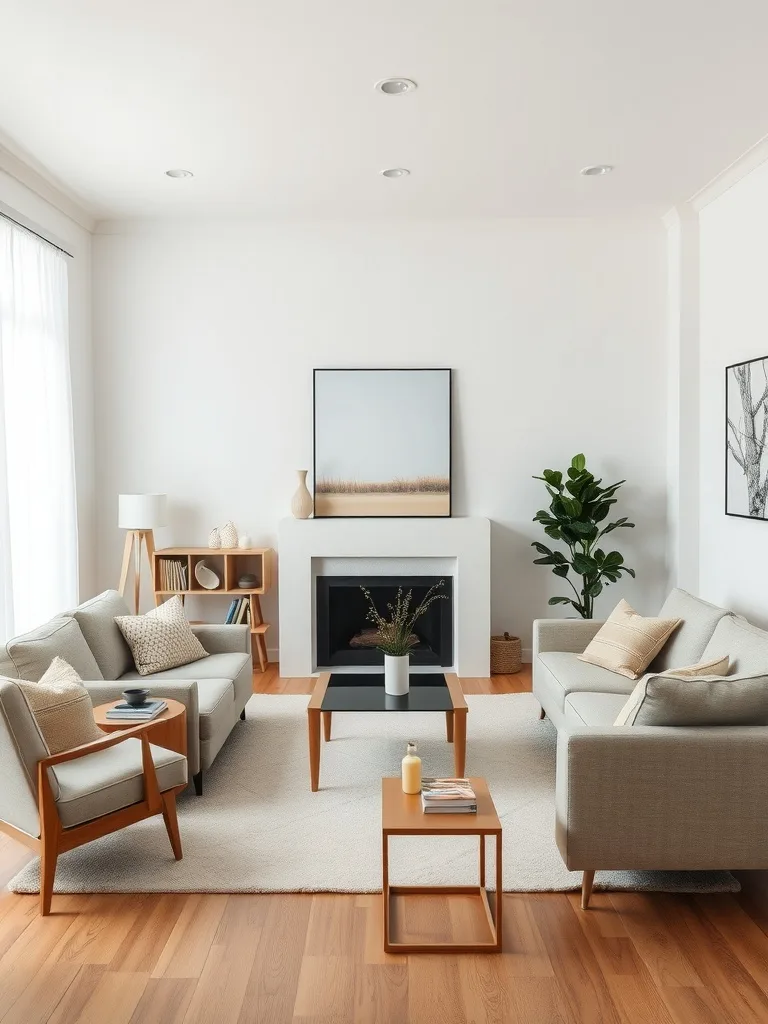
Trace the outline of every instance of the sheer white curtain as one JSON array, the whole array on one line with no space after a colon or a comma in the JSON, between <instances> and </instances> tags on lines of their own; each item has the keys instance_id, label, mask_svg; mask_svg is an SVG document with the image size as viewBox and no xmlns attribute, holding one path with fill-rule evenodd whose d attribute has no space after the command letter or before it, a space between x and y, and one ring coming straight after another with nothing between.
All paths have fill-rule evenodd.
<instances>
[{"instance_id":1,"label":"sheer white curtain","mask_svg":"<svg viewBox=\"0 0 768 1024\"><path fill-rule=\"evenodd\" d=\"M78 591L78 560L74 452L68 335L67 258L52 246L0 215L0 640L26 630L76 603Z\"/></svg>"}]
</instances>

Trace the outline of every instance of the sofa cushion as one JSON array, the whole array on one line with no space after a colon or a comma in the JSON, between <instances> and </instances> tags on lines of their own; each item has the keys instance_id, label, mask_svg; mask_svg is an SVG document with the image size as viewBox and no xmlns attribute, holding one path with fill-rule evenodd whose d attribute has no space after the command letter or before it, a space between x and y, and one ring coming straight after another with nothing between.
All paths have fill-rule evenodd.
<instances>
[{"instance_id":1,"label":"sofa cushion","mask_svg":"<svg viewBox=\"0 0 768 1024\"><path fill-rule=\"evenodd\" d=\"M671 668L660 674L682 678L695 678L703 676L727 676L730 665L730 660L727 655L722 657L717 657L712 659L699 662L693 665L676 668Z\"/></svg>"},{"instance_id":2,"label":"sofa cushion","mask_svg":"<svg viewBox=\"0 0 768 1024\"><path fill-rule=\"evenodd\" d=\"M103 738L103 734L94 721L91 697L75 670L62 659L57 656L39 681L33 682L19 680L18 685L23 692L50 753L55 754Z\"/></svg>"},{"instance_id":3,"label":"sofa cushion","mask_svg":"<svg viewBox=\"0 0 768 1024\"><path fill-rule=\"evenodd\" d=\"M643 617L636 612L623 598L613 610L606 621L581 655L580 659L618 673L632 679L638 679L680 623L678 618L665 619Z\"/></svg>"},{"instance_id":4,"label":"sofa cushion","mask_svg":"<svg viewBox=\"0 0 768 1024\"><path fill-rule=\"evenodd\" d=\"M29 632L8 641L5 645L6 654L0 673L14 679L39 681L57 656L65 660L83 680L101 680L103 676L76 620L69 616L58 616Z\"/></svg>"},{"instance_id":5,"label":"sofa cushion","mask_svg":"<svg viewBox=\"0 0 768 1024\"><path fill-rule=\"evenodd\" d=\"M173 669L142 676L135 669L125 673L120 681L136 680L142 679L150 690L153 680L170 679L188 679L201 681L207 679L223 679L234 680L246 666L251 667L250 655L238 653L228 653L224 654L211 654L203 660L177 667Z\"/></svg>"},{"instance_id":6,"label":"sofa cushion","mask_svg":"<svg viewBox=\"0 0 768 1024\"><path fill-rule=\"evenodd\" d=\"M207 679L198 685L200 725L200 740L207 740L218 734L221 728L225 728L228 734L236 717L234 703L235 696L233 682L228 679Z\"/></svg>"},{"instance_id":7,"label":"sofa cushion","mask_svg":"<svg viewBox=\"0 0 768 1024\"><path fill-rule=\"evenodd\" d=\"M116 616L130 615L130 611L124 599L117 591L109 590L82 604L71 613L78 623L82 633L98 665L104 680L118 680L125 672L134 668L133 655L115 621Z\"/></svg>"},{"instance_id":8,"label":"sofa cushion","mask_svg":"<svg viewBox=\"0 0 768 1024\"><path fill-rule=\"evenodd\" d=\"M659 618L679 618L681 623L649 666L650 671L661 672L677 666L685 666L701 660L706 647L715 630L718 622L729 613L724 609L704 601L682 589L676 588L671 591L659 613Z\"/></svg>"},{"instance_id":9,"label":"sofa cushion","mask_svg":"<svg viewBox=\"0 0 768 1024\"><path fill-rule=\"evenodd\" d=\"M622 694L587 692L569 694L565 701L564 712L567 725L575 726L611 727L622 708L627 698Z\"/></svg>"},{"instance_id":10,"label":"sofa cushion","mask_svg":"<svg viewBox=\"0 0 768 1024\"><path fill-rule=\"evenodd\" d=\"M537 675L539 684L550 693L556 706L563 712L566 695L573 692L597 692L619 694L625 700L633 688L634 682L618 674L580 660L577 654L568 652L546 652L538 655L539 661L548 671Z\"/></svg>"},{"instance_id":11,"label":"sofa cushion","mask_svg":"<svg viewBox=\"0 0 768 1024\"><path fill-rule=\"evenodd\" d=\"M691 727L725 726L755 726L768 724L768 675L751 675L720 677L711 676L694 679L681 679L671 676L648 673L638 684L616 720L615 725Z\"/></svg>"},{"instance_id":12,"label":"sofa cushion","mask_svg":"<svg viewBox=\"0 0 768 1024\"><path fill-rule=\"evenodd\" d=\"M736 675L753 674L768 674L768 632L752 625L740 617L729 615L718 621L713 634L702 655L703 660L729 655L731 662L731 673Z\"/></svg>"},{"instance_id":13,"label":"sofa cushion","mask_svg":"<svg viewBox=\"0 0 768 1024\"><path fill-rule=\"evenodd\" d=\"M59 765L53 770L59 786L59 795L56 803L62 824L66 827L77 825L138 802L144 798L144 787L142 767L141 742L138 738L130 738L114 746ZM187 765L185 756L150 743L151 751L161 792L187 783Z\"/></svg>"},{"instance_id":14,"label":"sofa cushion","mask_svg":"<svg viewBox=\"0 0 768 1024\"><path fill-rule=\"evenodd\" d=\"M142 677L188 664L209 656L193 633L186 617L182 599L177 595L144 615L122 615L115 619L131 650L136 668Z\"/></svg>"}]
</instances>

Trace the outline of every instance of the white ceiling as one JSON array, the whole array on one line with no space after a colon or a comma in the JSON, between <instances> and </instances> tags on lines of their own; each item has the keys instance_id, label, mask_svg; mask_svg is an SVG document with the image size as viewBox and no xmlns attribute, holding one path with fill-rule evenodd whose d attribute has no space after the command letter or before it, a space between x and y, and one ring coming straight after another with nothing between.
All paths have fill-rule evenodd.
<instances>
[{"instance_id":1,"label":"white ceiling","mask_svg":"<svg viewBox=\"0 0 768 1024\"><path fill-rule=\"evenodd\" d=\"M688 198L768 132L768 2L762 0L331 0L3 0L1 21L0 128L12 148L69 188L98 218L203 215L327 218L590 215L629 209L662 211ZM412 96L386 97L372 90L376 80L397 74L414 78L420 87ZM579 168L599 161L617 165L612 176L583 178ZM397 165L412 169L409 179L386 180L377 171ZM170 167L191 168L193 180L171 180L163 174Z\"/></svg>"}]
</instances>

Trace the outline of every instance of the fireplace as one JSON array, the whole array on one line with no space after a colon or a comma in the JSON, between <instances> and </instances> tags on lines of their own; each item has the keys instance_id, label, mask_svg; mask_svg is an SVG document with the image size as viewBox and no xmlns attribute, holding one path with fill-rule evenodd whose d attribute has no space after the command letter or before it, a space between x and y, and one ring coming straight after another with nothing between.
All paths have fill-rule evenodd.
<instances>
[{"instance_id":1,"label":"fireplace","mask_svg":"<svg viewBox=\"0 0 768 1024\"><path fill-rule=\"evenodd\" d=\"M369 605L360 587L369 589L379 611L386 615L386 604L394 601L398 587L412 591L414 608L421 601L430 587L439 582L440 577L424 576L337 576L319 575L316 579L316 649L318 666L325 668L345 666L383 665L383 654L376 648L370 635L374 627L366 619ZM454 662L453 643L453 578L446 577L441 591L448 599L435 601L413 627L419 643L411 650L411 664L415 666L452 666Z\"/></svg>"}]
</instances>

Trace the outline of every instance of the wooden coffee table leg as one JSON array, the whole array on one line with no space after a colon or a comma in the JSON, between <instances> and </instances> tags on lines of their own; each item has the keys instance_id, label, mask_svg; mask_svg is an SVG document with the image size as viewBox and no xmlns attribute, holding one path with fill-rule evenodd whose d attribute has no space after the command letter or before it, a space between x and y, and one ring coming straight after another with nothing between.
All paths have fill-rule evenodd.
<instances>
[{"instance_id":1,"label":"wooden coffee table leg","mask_svg":"<svg viewBox=\"0 0 768 1024\"><path fill-rule=\"evenodd\" d=\"M485 835L481 834L479 838L479 883L481 888L485 888L486 880L486 860Z\"/></svg>"},{"instance_id":2,"label":"wooden coffee table leg","mask_svg":"<svg viewBox=\"0 0 768 1024\"><path fill-rule=\"evenodd\" d=\"M454 715L453 711L445 711L446 721L446 731L447 741L450 743L454 741Z\"/></svg>"},{"instance_id":3,"label":"wooden coffee table leg","mask_svg":"<svg viewBox=\"0 0 768 1024\"><path fill-rule=\"evenodd\" d=\"M326 712L322 712L323 721L324 739L326 742L331 740L332 712L328 711Z\"/></svg>"},{"instance_id":4,"label":"wooden coffee table leg","mask_svg":"<svg viewBox=\"0 0 768 1024\"><path fill-rule=\"evenodd\" d=\"M454 726L454 757L455 775L460 778L464 777L465 771L466 749L466 733L467 709L458 709L453 712Z\"/></svg>"},{"instance_id":5,"label":"wooden coffee table leg","mask_svg":"<svg viewBox=\"0 0 768 1024\"><path fill-rule=\"evenodd\" d=\"M308 708L308 732L309 752L310 774L311 788L312 792L316 792L319 787L320 757L320 723L321 713L319 709Z\"/></svg>"}]
</instances>

